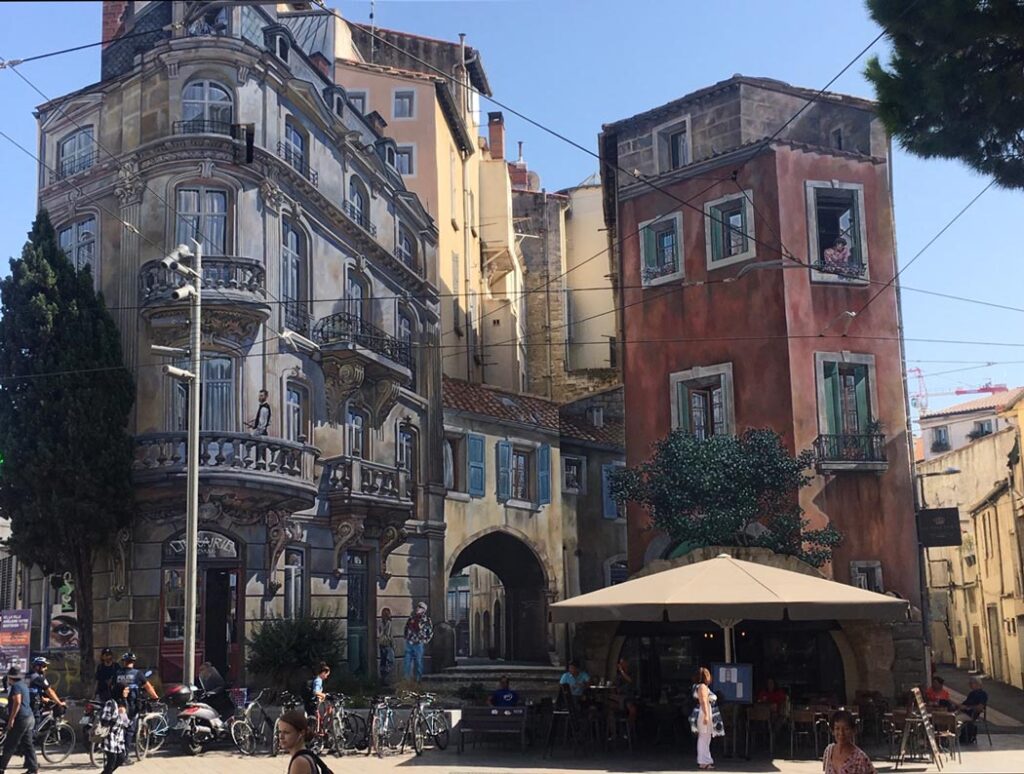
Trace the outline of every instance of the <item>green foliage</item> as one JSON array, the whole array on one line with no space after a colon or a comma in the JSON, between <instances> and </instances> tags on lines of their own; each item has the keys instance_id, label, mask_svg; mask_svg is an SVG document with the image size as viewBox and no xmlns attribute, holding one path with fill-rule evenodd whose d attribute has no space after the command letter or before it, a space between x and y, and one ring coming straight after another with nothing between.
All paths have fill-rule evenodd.
<instances>
[{"instance_id":1,"label":"green foliage","mask_svg":"<svg viewBox=\"0 0 1024 774\"><path fill-rule=\"evenodd\" d=\"M750 430L740 436L713 436L704 440L677 429L657 444L652 458L637 467L617 472L612 481L612 494L619 502L634 501L647 509L655 526L665 531L673 539L696 547L713 545L762 547L798 557L818 568L831 559L832 550L842 538L832 525L820 530L809 530L798 502L798 490L811 482L805 472L813 463L813 453L805 450L793 458L786 450L779 435L769 430Z\"/></svg>"},{"instance_id":2,"label":"green foliage","mask_svg":"<svg viewBox=\"0 0 1024 774\"><path fill-rule=\"evenodd\" d=\"M992 175L1001 186L1024 188L1024 6L1018 3L981 0L931 0L908 7L907 0L867 0L871 16L888 31L893 52L887 68L876 57L869 61L865 74L875 87L879 114L888 130L908 152L927 158L937 157L962 160L975 170Z\"/></svg>"},{"instance_id":3,"label":"green foliage","mask_svg":"<svg viewBox=\"0 0 1024 774\"><path fill-rule=\"evenodd\" d=\"M312 677L312 669L322 661L332 666L332 681L339 670L340 665L346 662L345 642L341 634L339 625L335 619L307 616L295 619L270 619L261 623L247 642L247 670L254 675L268 679L274 688L299 694L305 682Z\"/></svg>"},{"instance_id":4,"label":"green foliage","mask_svg":"<svg viewBox=\"0 0 1024 774\"><path fill-rule=\"evenodd\" d=\"M0 445L6 458L0 473L0 515L11 521L10 549L21 561L38 566L44 573L70 572L74 580L83 669L92 661L92 573L95 559L132 517L133 495L131 480L132 444L127 429L134 398L134 381L123 365L119 334L101 295L95 292L91 270L77 271L61 250L46 211L38 214L20 259L11 261L11 275L0 282Z\"/></svg>"}]
</instances>

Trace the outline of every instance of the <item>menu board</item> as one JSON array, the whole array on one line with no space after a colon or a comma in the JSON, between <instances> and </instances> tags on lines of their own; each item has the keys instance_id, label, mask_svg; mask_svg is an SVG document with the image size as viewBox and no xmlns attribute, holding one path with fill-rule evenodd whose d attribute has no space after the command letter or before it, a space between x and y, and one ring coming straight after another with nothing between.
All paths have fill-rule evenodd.
<instances>
[{"instance_id":1,"label":"menu board","mask_svg":"<svg viewBox=\"0 0 1024 774\"><path fill-rule=\"evenodd\" d=\"M753 684L752 675L753 669L751 664L737 663L713 663L711 667L712 675L712 689L720 701L749 704L753 702Z\"/></svg>"},{"instance_id":2,"label":"menu board","mask_svg":"<svg viewBox=\"0 0 1024 774\"><path fill-rule=\"evenodd\" d=\"M0 670L5 672L12 666L17 666L23 671L27 670L30 652L31 610L6 610L0 612Z\"/></svg>"}]
</instances>

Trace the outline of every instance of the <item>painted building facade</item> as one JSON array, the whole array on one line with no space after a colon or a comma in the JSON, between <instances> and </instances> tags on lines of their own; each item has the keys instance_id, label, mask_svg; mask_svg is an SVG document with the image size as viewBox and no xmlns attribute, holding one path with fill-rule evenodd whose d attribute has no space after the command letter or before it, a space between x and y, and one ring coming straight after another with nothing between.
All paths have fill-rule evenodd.
<instances>
[{"instance_id":1,"label":"painted building facade","mask_svg":"<svg viewBox=\"0 0 1024 774\"><path fill-rule=\"evenodd\" d=\"M265 618L309 614L336 618L347 641L349 671L366 674L376 661L374 610L390 604L399 627L419 599L440 606L428 580L443 568L442 468L427 450L441 445L440 372L436 346L440 320L436 270L437 228L396 167L396 144L354 106L317 51L306 51L283 10L260 4L217 6L162 2L105 2L103 27L114 31L102 54L101 81L39 107L39 205L49 210L65 249L78 265L88 263L119 324L126 361L136 374L138 392L134 411L136 518L96 574L96 646L131 647L167 681L180 677L182 664L187 389L164 376L150 345L187 346L188 307L171 296L182 281L159 263L175 246L195 238L203 243L203 345L199 560L199 659L211 662L232 679L243 678L246 639ZM270 422L265 435L253 431L261 388L269 393ZM46 619L44 590L31 601Z\"/></svg>"},{"instance_id":2,"label":"painted building facade","mask_svg":"<svg viewBox=\"0 0 1024 774\"><path fill-rule=\"evenodd\" d=\"M817 460L811 485L801 490L800 501L811 529L831 523L845 536L824 573L836 580L899 595L920 606L917 547L897 288L868 284L867 279L889 279L896 273L888 140L870 101L834 94L822 95L770 142L765 141L816 94L773 80L736 76L649 111L605 126L600 137L605 216L619 250L618 277L626 406L644 406L630 415L625 458L632 467L647 458L652 444L676 427L703 437L765 427L777 431L791 452L814 448ZM919 681L924 667L920 624L913 624L886 647L887 669L872 676L884 693L900 692ZM652 529L645 511L629 508L629 568L635 572L652 561L687 551L685 547ZM853 678L848 695L869 681Z\"/></svg>"},{"instance_id":3,"label":"painted building facade","mask_svg":"<svg viewBox=\"0 0 1024 774\"><path fill-rule=\"evenodd\" d=\"M976 440L1009 427L1009 421L1001 415L1003 409L1017 400L1024 390L1017 388L1010 390L1003 390L987 396L941 409L922 412L919 420L925 460L931 460L949 451L959 449Z\"/></svg>"}]
</instances>

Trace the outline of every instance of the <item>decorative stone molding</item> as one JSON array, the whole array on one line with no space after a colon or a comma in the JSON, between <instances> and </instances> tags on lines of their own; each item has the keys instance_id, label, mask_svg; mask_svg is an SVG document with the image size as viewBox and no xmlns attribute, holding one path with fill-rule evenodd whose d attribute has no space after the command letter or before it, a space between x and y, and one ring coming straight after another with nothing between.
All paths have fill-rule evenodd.
<instances>
[{"instance_id":1,"label":"decorative stone molding","mask_svg":"<svg viewBox=\"0 0 1024 774\"><path fill-rule=\"evenodd\" d=\"M302 526L292 518L290 513L286 511L269 511L267 515L268 537L268 570L272 573L276 570L278 562L286 547L289 542L300 541L302 537Z\"/></svg>"},{"instance_id":2,"label":"decorative stone molding","mask_svg":"<svg viewBox=\"0 0 1024 774\"><path fill-rule=\"evenodd\" d=\"M240 500L235 493L211 493L205 488L200 491L199 522L213 522L224 528L235 526L252 526L267 518L266 514L272 509L274 501L264 498ZM180 504L170 506L162 502L156 503L140 504L139 509L139 516L150 523L162 525L178 522L185 524L186 508ZM176 494L175 499L180 501L180 496Z\"/></svg>"},{"instance_id":3,"label":"decorative stone molding","mask_svg":"<svg viewBox=\"0 0 1024 774\"><path fill-rule=\"evenodd\" d=\"M212 179L214 171L215 165L214 161L210 159L202 159L199 164L199 176L204 179Z\"/></svg>"},{"instance_id":4,"label":"decorative stone molding","mask_svg":"<svg viewBox=\"0 0 1024 774\"><path fill-rule=\"evenodd\" d=\"M250 69L249 65L243 64L239 64L237 70L237 83L240 85L244 85L247 81L249 77Z\"/></svg>"},{"instance_id":5,"label":"decorative stone molding","mask_svg":"<svg viewBox=\"0 0 1024 774\"><path fill-rule=\"evenodd\" d=\"M372 408L374 427L378 429L382 427L391 411L397 403L400 395L399 385L396 381L389 379L381 379L375 383L370 403Z\"/></svg>"},{"instance_id":6,"label":"decorative stone molding","mask_svg":"<svg viewBox=\"0 0 1024 774\"><path fill-rule=\"evenodd\" d=\"M218 339L246 342L254 339L262 320L255 315L215 308L204 311L202 322L202 333L205 341L209 342ZM155 343L164 346L171 346L188 338L188 313L183 310L157 313L150 320L151 335Z\"/></svg>"},{"instance_id":7,"label":"decorative stone molding","mask_svg":"<svg viewBox=\"0 0 1024 774\"><path fill-rule=\"evenodd\" d=\"M406 541L408 534L404 528L393 525L389 525L383 529L380 536L379 543L380 567L379 572L379 576L382 586L385 586L392 576L387 570L387 558L396 548Z\"/></svg>"},{"instance_id":8,"label":"decorative stone molding","mask_svg":"<svg viewBox=\"0 0 1024 774\"><path fill-rule=\"evenodd\" d=\"M259 188L260 197L265 207L275 213L279 214L284 202L285 198L284 194L279 186L270 179L264 178L261 182Z\"/></svg>"},{"instance_id":9,"label":"decorative stone molding","mask_svg":"<svg viewBox=\"0 0 1024 774\"><path fill-rule=\"evenodd\" d=\"M128 591L128 555L130 548L132 536L130 528L121 528L117 533L111 557L112 565L111 594L116 599L122 599Z\"/></svg>"},{"instance_id":10,"label":"decorative stone molding","mask_svg":"<svg viewBox=\"0 0 1024 774\"><path fill-rule=\"evenodd\" d=\"M334 528L334 559L335 571L338 575L342 575L341 558L346 550L357 543L362 539L365 529L361 521L350 520L346 519L338 523Z\"/></svg>"},{"instance_id":11,"label":"decorative stone molding","mask_svg":"<svg viewBox=\"0 0 1024 774\"><path fill-rule=\"evenodd\" d=\"M132 157L121 164L115 186L115 194L119 200L122 207L127 207L140 202L145 185L139 173L140 165L137 157Z\"/></svg>"},{"instance_id":12,"label":"decorative stone molding","mask_svg":"<svg viewBox=\"0 0 1024 774\"><path fill-rule=\"evenodd\" d=\"M342 363L332 360L326 360L323 365L325 381L326 408L328 421L332 424L338 424L341 420L341 408L343 403L362 386L365 374L364 366L354 362Z\"/></svg>"}]
</instances>

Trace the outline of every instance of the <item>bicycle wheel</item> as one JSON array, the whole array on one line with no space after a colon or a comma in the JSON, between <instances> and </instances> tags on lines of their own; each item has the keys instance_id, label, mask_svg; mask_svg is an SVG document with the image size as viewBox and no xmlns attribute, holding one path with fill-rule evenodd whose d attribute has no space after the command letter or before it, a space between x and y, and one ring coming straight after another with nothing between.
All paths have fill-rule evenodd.
<instances>
[{"instance_id":1,"label":"bicycle wheel","mask_svg":"<svg viewBox=\"0 0 1024 774\"><path fill-rule=\"evenodd\" d=\"M278 722L276 719L271 730L271 742L270 755L275 758L280 752L280 742L278 734Z\"/></svg>"},{"instance_id":2,"label":"bicycle wheel","mask_svg":"<svg viewBox=\"0 0 1024 774\"><path fill-rule=\"evenodd\" d=\"M149 725L144 722L140 722L135 737L135 754L138 761L145 759L149 751L151 738Z\"/></svg>"},{"instance_id":3,"label":"bicycle wheel","mask_svg":"<svg viewBox=\"0 0 1024 774\"><path fill-rule=\"evenodd\" d=\"M439 750L446 750L450 739L450 722L446 713L441 710L434 710L427 715L428 735L432 736L435 744Z\"/></svg>"},{"instance_id":4,"label":"bicycle wheel","mask_svg":"<svg viewBox=\"0 0 1024 774\"><path fill-rule=\"evenodd\" d=\"M166 740L169 732L169 723L166 714L160 713L151 713L145 717L145 722L149 729L149 753L155 753L160 749Z\"/></svg>"},{"instance_id":5,"label":"bicycle wheel","mask_svg":"<svg viewBox=\"0 0 1024 774\"><path fill-rule=\"evenodd\" d=\"M367 721L360 715L352 713L345 716L350 719L353 725L352 743L354 748L358 750L364 750L369 744L367 728Z\"/></svg>"},{"instance_id":6,"label":"bicycle wheel","mask_svg":"<svg viewBox=\"0 0 1024 774\"><path fill-rule=\"evenodd\" d=\"M237 719L232 722L230 729L231 738L239 752L245 755L254 755L256 748L256 742L255 735L252 728L246 720Z\"/></svg>"},{"instance_id":7,"label":"bicycle wheel","mask_svg":"<svg viewBox=\"0 0 1024 774\"><path fill-rule=\"evenodd\" d=\"M427 732L425 720L422 715L417 714L412 723L412 729L411 727L413 747L417 757L423 754Z\"/></svg>"},{"instance_id":8,"label":"bicycle wheel","mask_svg":"<svg viewBox=\"0 0 1024 774\"><path fill-rule=\"evenodd\" d=\"M102 768L105 764L105 755L102 749L102 741L98 740L94 740L88 745L90 762L93 767L98 767Z\"/></svg>"},{"instance_id":9,"label":"bicycle wheel","mask_svg":"<svg viewBox=\"0 0 1024 774\"><path fill-rule=\"evenodd\" d=\"M42 742L42 752L44 759L51 763L61 763L68 757L74 748L76 740L75 732L71 726L63 721L55 724L46 732Z\"/></svg>"}]
</instances>

